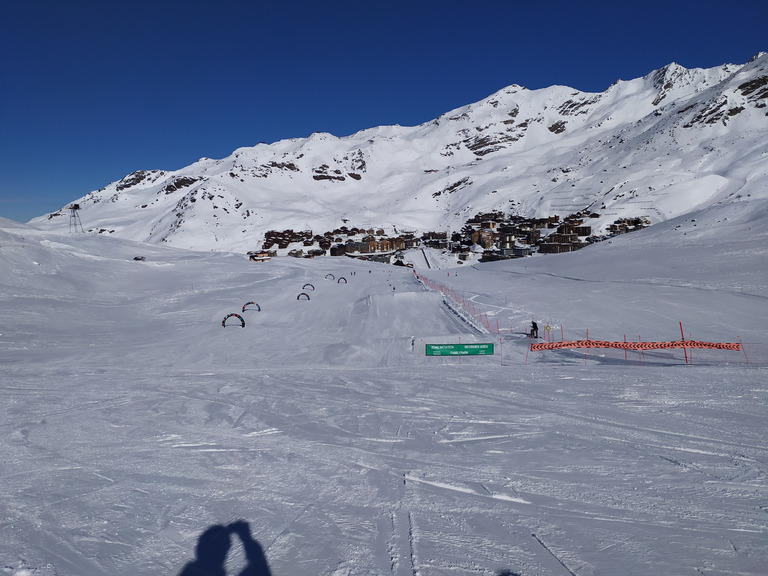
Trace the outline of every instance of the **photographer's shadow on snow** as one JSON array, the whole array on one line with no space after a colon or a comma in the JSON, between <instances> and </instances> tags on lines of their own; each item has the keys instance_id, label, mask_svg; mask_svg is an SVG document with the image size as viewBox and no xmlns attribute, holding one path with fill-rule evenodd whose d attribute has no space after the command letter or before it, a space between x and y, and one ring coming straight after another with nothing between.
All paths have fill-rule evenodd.
<instances>
[{"instance_id":1,"label":"photographer's shadow on snow","mask_svg":"<svg viewBox=\"0 0 768 576\"><path fill-rule=\"evenodd\" d=\"M249 524L241 519L226 526L220 525L211 526L202 533L196 546L196 559L186 564L178 576L228 576L225 565L228 553L232 545L232 535L237 535L243 547L247 564L238 574L238 576L272 576L261 545L251 537Z\"/></svg>"}]
</instances>

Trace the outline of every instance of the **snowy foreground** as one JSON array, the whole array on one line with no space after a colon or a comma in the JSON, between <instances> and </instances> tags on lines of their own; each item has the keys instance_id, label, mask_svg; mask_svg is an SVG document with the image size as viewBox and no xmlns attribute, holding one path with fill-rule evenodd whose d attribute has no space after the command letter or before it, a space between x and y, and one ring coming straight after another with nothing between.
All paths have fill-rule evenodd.
<instances>
[{"instance_id":1,"label":"snowy foreground","mask_svg":"<svg viewBox=\"0 0 768 576\"><path fill-rule=\"evenodd\" d=\"M280 258L264 264L250 263L244 255L182 251L91 235L54 235L0 220L0 564L6 576L177 576L194 557L198 538L212 525L244 520L265 553L272 575L490 575L506 570L522 575L765 575L768 569L768 334L768 269L766 217L755 220L726 207L691 220L672 221L574 254L450 268L440 267L441 254L413 255L418 271L451 293L426 289L408 269L327 257L311 260ZM525 331L533 318L555 338L621 340L677 340L681 321L688 339L744 343L746 352L694 352L687 365L683 350L653 354L577 350L527 354ZM496 355L453 358L423 356L423 344L460 342L495 342ZM238 575L247 563L240 539L233 537L225 573ZM222 327L225 314L242 314L245 328L232 318ZM460 302L481 313L489 332ZM252 300L262 309L241 311Z\"/></svg>"}]
</instances>

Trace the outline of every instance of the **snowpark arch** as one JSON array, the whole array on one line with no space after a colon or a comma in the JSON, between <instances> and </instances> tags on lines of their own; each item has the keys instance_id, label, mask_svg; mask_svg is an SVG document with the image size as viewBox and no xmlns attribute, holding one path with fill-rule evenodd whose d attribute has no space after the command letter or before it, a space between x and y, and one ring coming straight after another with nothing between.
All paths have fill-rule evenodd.
<instances>
[{"instance_id":1,"label":"snowpark arch","mask_svg":"<svg viewBox=\"0 0 768 576\"><path fill-rule=\"evenodd\" d=\"M306 283L302 288L302 290L306 290L308 289L312 291L316 290L315 289L314 285L313 285L310 283Z\"/></svg>"},{"instance_id":2,"label":"snowpark arch","mask_svg":"<svg viewBox=\"0 0 768 576\"><path fill-rule=\"evenodd\" d=\"M241 327L245 328L245 321L241 315L234 313L229 313L231 314L226 315L222 321L222 327L226 327L226 323L229 318L234 317L240 320L241 324Z\"/></svg>"},{"instance_id":3,"label":"snowpark arch","mask_svg":"<svg viewBox=\"0 0 768 576\"><path fill-rule=\"evenodd\" d=\"M310 300L310 298L308 294L303 292L304 293L300 293L297 297L297 300Z\"/></svg>"},{"instance_id":4,"label":"snowpark arch","mask_svg":"<svg viewBox=\"0 0 768 576\"><path fill-rule=\"evenodd\" d=\"M260 305L257 303L253 301L244 304L242 308L242 312L246 312L248 305L253 305L255 310L257 311L261 311Z\"/></svg>"}]
</instances>

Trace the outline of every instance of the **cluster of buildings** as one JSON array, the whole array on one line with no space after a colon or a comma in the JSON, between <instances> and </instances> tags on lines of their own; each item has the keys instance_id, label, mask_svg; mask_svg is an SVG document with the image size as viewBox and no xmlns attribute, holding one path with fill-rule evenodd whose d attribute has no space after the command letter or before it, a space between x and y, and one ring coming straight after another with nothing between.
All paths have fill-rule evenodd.
<instances>
[{"instance_id":1,"label":"cluster of buildings","mask_svg":"<svg viewBox=\"0 0 768 576\"><path fill-rule=\"evenodd\" d=\"M312 257L324 255L354 257L391 263L401 251L423 247L436 248L456 254L458 260L468 260L473 253L481 253L481 261L488 261L529 256L536 252L546 254L572 252L604 238L594 235L589 221L600 217L595 213L583 211L561 218L557 214L546 218L527 218L495 212L479 214L468 220L462 231L451 234L447 232L403 233L393 237L387 236L383 229L343 227L315 236L312 231L267 231L262 250L248 253L253 261L264 261L276 255L278 249L290 249L287 255L297 257ZM648 226L650 222L645 218L619 219L609 226L610 237Z\"/></svg>"}]
</instances>

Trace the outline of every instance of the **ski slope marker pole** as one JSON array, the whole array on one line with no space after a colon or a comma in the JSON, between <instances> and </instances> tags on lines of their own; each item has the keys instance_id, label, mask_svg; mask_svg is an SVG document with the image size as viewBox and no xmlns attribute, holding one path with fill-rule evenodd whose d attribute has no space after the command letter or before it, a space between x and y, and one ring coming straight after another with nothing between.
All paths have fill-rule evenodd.
<instances>
[{"instance_id":1,"label":"ski slope marker pole","mask_svg":"<svg viewBox=\"0 0 768 576\"><path fill-rule=\"evenodd\" d=\"M532 339L532 338L530 334L528 335L529 339L529 346L527 347L525 361L525 365L527 365L527 361L529 352L531 347Z\"/></svg>"},{"instance_id":2,"label":"ski slope marker pole","mask_svg":"<svg viewBox=\"0 0 768 576\"><path fill-rule=\"evenodd\" d=\"M747 356L746 351L741 340L740 336L737 336L738 340L739 340L740 346L744 354L747 361L748 364L749 362L749 360Z\"/></svg>"},{"instance_id":3,"label":"ski slope marker pole","mask_svg":"<svg viewBox=\"0 0 768 576\"><path fill-rule=\"evenodd\" d=\"M690 356L691 364L693 364L693 354L694 350L692 348L691 351ZM693 341L692 332L689 332L689 341Z\"/></svg>"},{"instance_id":4,"label":"ski slope marker pole","mask_svg":"<svg viewBox=\"0 0 768 576\"><path fill-rule=\"evenodd\" d=\"M587 348L585 354L585 367L587 363L587 358L589 350L589 348ZM586 338L588 342L589 340L589 333L588 328L586 332Z\"/></svg>"},{"instance_id":5,"label":"ski slope marker pole","mask_svg":"<svg viewBox=\"0 0 768 576\"><path fill-rule=\"evenodd\" d=\"M629 359L627 357L627 350L625 347L625 360ZM627 339L626 341L626 333L624 336L624 342L626 343Z\"/></svg>"},{"instance_id":6,"label":"ski slope marker pole","mask_svg":"<svg viewBox=\"0 0 768 576\"><path fill-rule=\"evenodd\" d=\"M682 323L683 322L679 321L681 332L681 337L683 342L685 342L684 334L683 330ZM683 349L684 351L686 363L686 364L690 363L688 361L687 349L684 347Z\"/></svg>"}]
</instances>

